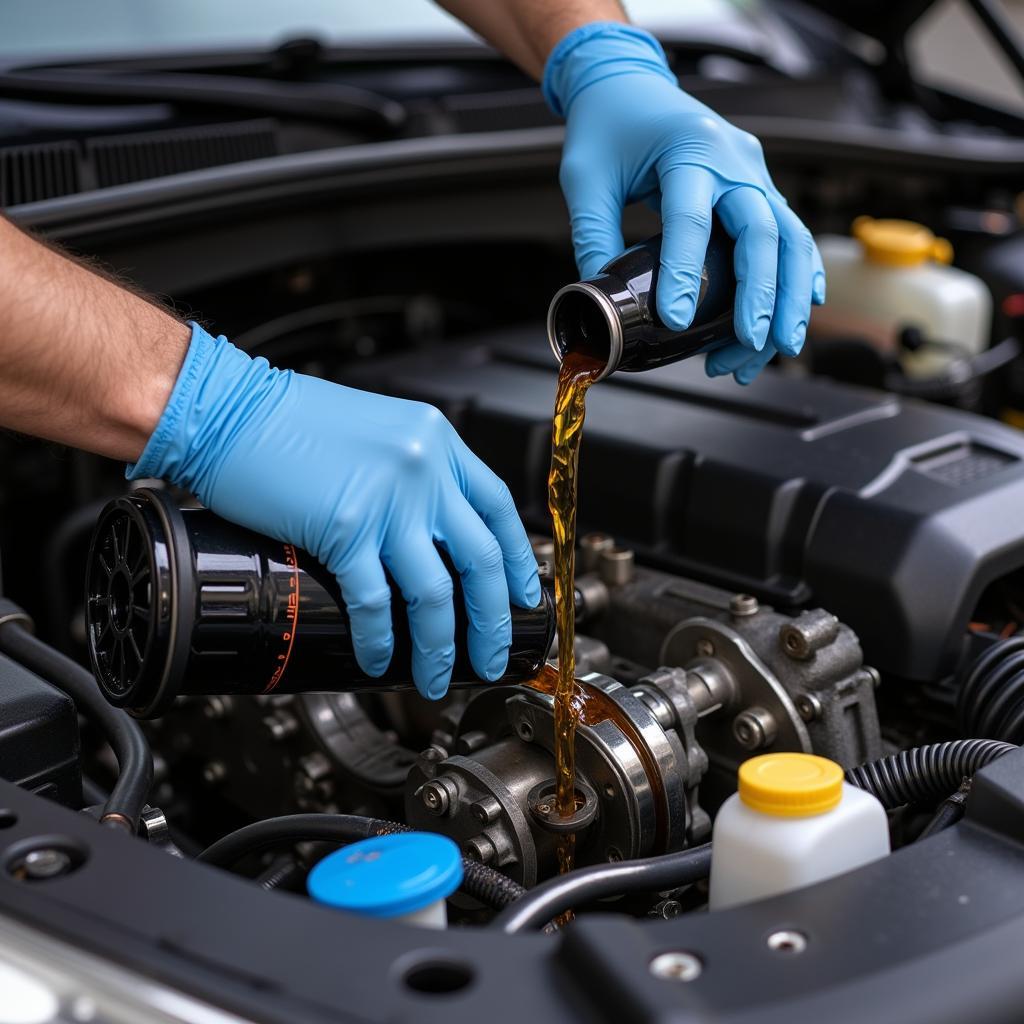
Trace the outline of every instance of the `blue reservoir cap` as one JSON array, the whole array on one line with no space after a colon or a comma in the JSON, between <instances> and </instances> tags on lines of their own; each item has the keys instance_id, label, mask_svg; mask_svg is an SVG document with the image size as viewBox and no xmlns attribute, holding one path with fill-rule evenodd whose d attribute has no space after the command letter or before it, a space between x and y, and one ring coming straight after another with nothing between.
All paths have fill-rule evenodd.
<instances>
[{"instance_id":1,"label":"blue reservoir cap","mask_svg":"<svg viewBox=\"0 0 1024 1024\"><path fill-rule=\"evenodd\" d=\"M316 864L307 877L307 889L312 898L321 903L363 915L379 917L393 917L415 912L452 894L459 887L463 876L462 861L459 848L450 838L432 833L409 832L384 835L360 841L333 852Z\"/></svg>"}]
</instances>

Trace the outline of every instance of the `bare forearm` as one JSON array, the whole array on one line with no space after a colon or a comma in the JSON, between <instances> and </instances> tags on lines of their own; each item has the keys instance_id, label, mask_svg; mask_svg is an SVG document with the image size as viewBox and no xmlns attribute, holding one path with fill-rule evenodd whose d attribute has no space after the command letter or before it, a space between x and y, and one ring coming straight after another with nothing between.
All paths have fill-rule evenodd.
<instances>
[{"instance_id":1,"label":"bare forearm","mask_svg":"<svg viewBox=\"0 0 1024 1024\"><path fill-rule=\"evenodd\" d=\"M558 41L575 28L596 21L626 21L627 17L620 0L483 0L437 0L440 4L486 39L534 78L541 78L547 56Z\"/></svg>"},{"instance_id":2,"label":"bare forearm","mask_svg":"<svg viewBox=\"0 0 1024 1024\"><path fill-rule=\"evenodd\" d=\"M56 441L129 462L138 457L157 422L171 392L189 342L190 329L153 304L27 236L0 215L0 426Z\"/></svg>"}]
</instances>

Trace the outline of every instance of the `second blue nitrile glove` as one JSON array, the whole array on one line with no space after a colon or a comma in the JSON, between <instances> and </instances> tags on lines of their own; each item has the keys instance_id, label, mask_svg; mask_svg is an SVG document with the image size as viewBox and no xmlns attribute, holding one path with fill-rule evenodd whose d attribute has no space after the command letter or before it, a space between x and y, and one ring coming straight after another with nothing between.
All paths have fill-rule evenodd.
<instances>
[{"instance_id":1,"label":"second blue nitrile glove","mask_svg":"<svg viewBox=\"0 0 1024 1024\"><path fill-rule=\"evenodd\" d=\"M692 321L714 210L735 242L736 301L735 326L739 343L711 354L706 361L708 374L733 373L739 382L748 383L776 352L795 356L803 345L811 304L825 301L825 280L821 260L811 236L772 183L757 139L735 127L680 89L658 41L647 32L620 23L594 23L573 31L557 45L547 61L542 88L552 109L568 121L560 178L571 216L573 241L581 277L590 277L624 248L620 221L626 204L644 200L660 209L663 227L662 256L658 287L658 313L666 325L682 330Z\"/></svg>"},{"instance_id":2,"label":"second blue nitrile glove","mask_svg":"<svg viewBox=\"0 0 1024 1024\"><path fill-rule=\"evenodd\" d=\"M443 415L431 406L351 389L313 377L278 370L194 325L191 344L168 404L138 463L128 467L128 478L159 477L188 488L211 510L246 527L305 548L335 574L348 608L357 660L366 673L379 676L389 665L393 642L387 567L406 599L413 645L412 675L421 694L436 699L447 691L455 653L452 581L435 545L444 547L462 578L469 625L468 648L473 667L483 679L495 680L504 673L511 636L509 601L528 608L542 599L535 559L508 489L464 444Z\"/></svg>"}]
</instances>

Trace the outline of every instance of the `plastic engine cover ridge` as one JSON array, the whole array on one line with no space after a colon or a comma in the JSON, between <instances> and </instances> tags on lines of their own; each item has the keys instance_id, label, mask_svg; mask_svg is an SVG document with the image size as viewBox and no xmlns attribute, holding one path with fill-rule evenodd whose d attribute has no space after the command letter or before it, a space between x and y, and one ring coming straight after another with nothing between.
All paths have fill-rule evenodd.
<instances>
[{"instance_id":1,"label":"plastic engine cover ridge","mask_svg":"<svg viewBox=\"0 0 1024 1024\"><path fill-rule=\"evenodd\" d=\"M986 418L883 393L769 372L748 388L704 377L700 361L692 360L638 374L612 376L591 391L583 448L579 508L580 532L597 528L634 547L649 564L759 596L785 611L812 604L823 606L857 630L869 662L885 672L909 679L932 680L952 670L973 608L986 585L1024 565L1024 434ZM555 377L543 327L507 330L446 347L443 361L433 351L397 356L348 371L342 383L432 403L443 410L473 449L509 484L529 526L549 530L546 490Z\"/></svg>"}]
</instances>

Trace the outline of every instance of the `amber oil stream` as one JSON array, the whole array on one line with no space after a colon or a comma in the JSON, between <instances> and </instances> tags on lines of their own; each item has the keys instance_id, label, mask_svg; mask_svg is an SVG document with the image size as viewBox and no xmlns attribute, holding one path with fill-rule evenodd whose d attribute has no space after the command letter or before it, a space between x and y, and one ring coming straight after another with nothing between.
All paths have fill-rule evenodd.
<instances>
[{"instance_id":1,"label":"amber oil stream","mask_svg":"<svg viewBox=\"0 0 1024 1024\"><path fill-rule=\"evenodd\" d=\"M583 704L582 693L575 680L575 586L574 582L576 530L578 458L584 420L586 392L601 374L605 364L592 357L570 351L564 356L560 367L553 420L551 465L548 480L548 500L553 526L556 622L558 641L558 676L554 696L554 725L556 780L556 808L561 817L570 817L576 810L575 777L575 733ZM559 870L564 873L572 869L575 847L575 835L560 838L558 846Z\"/></svg>"}]
</instances>

